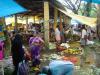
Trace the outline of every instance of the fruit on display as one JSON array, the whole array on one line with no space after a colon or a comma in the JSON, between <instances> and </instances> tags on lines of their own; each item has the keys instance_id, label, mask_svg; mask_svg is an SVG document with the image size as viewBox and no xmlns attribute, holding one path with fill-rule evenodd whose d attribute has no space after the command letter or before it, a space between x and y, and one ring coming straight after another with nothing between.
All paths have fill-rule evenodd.
<instances>
[{"instance_id":1,"label":"fruit on display","mask_svg":"<svg viewBox=\"0 0 100 75\"><path fill-rule=\"evenodd\" d=\"M81 42L70 42L69 44L71 48L79 48L81 46L80 43Z\"/></svg>"},{"instance_id":2,"label":"fruit on display","mask_svg":"<svg viewBox=\"0 0 100 75\"><path fill-rule=\"evenodd\" d=\"M69 57L64 57L66 56L62 57L62 60L67 60L65 61L69 60Z\"/></svg>"},{"instance_id":3,"label":"fruit on display","mask_svg":"<svg viewBox=\"0 0 100 75\"><path fill-rule=\"evenodd\" d=\"M64 51L66 48L62 46L58 45L56 47L57 51Z\"/></svg>"},{"instance_id":4,"label":"fruit on display","mask_svg":"<svg viewBox=\"0 0 100 75\"><path fill-rule=\"evenodd\" d=\"M79 60L80 59L76 56L65 56L61 58L63 59L62 60L74 62L72 63L76 64Z\"/></svg>"},{"instance_id":5,"label":"fruit on display","mask_svg":"<svg viewBox=\"0 0 100 75\"><path fill-rule=\"evenodd\" d=\"M69 54L81 54L82 50L76 49L66 49L68 50L64 50L63 52Z\"/></svg>"},{"instance_id":6,"label":"fruit on display","mask_svg":"<svg viewBox=\"0 0 100 75\"><path fill-rule=\"evenodd\" d=\"M70 57L70 61L74 63L78 62L78 58L76 57Z\"/></svg>"}]
</instances>

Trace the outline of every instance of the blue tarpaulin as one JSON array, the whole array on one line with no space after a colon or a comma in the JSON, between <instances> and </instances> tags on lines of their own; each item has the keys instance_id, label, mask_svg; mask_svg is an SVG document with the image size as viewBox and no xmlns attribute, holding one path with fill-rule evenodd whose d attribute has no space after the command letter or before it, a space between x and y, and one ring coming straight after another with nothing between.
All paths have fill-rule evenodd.
<instances>
[{"instance_id":1,"label":"blue tarpaulin","mask_svg":"<svg viewBox=\"0 0 100 75\"><path fill-rule=\"evenodd\" d=\"M0 17L3 17L14 14L26 11L26 9L17 4L14 0L0 0Z\"/></svg>"},{"instance_id":2,"label":"blue tarpaulin","mask_svg":"<svg viewBox=\"0 0 100 75\"><path fill-rule=\"evenodd\" d=\"M95 3L100 4L100 0L81 0L83 1Z\"/></svg>"}]
</instances>

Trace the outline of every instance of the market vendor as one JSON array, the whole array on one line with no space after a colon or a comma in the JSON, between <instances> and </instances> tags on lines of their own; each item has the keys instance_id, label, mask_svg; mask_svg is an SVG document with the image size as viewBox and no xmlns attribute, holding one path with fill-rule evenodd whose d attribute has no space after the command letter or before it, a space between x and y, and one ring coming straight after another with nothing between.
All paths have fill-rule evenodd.
<instances>
[{"instance_id":1,"label":"market vendor","mask_svg":"<svg viewBox=\"0 0 100 75\"><path fill-rule=\"evenodd\" d=\"M60 36L61 33L58 25L55 30L55 36L56 42L60 44L61 42L61 34Z\"/></svg>"},{"instance_id":2,"label":"market vendor","mask_svg":"<svg viewBox=\"0 0 100 75\"><path fill-rule=\"evenodd\" d=\"M31 53L32 63L33 69L34 67L37 68L35 67L39 68L40 62L40 52L42 48L43 43L44 45L44 40L42 40L42 38L38 35L40 34L36 34L35 37L31 38L33 37L30 38L29 42Z\"/></svg>"},{"instance_id":3,"label":"market vendor","mask_svg":"<svg viewBox=\"0 0 100 75\"><path fill-rule=\"evenodd\" d=\"M49 66L44 67L42 71L48 75L73 75L74 69L74 65L71 61L59 60L54 60L50 62L49 65Z\"/></svg>"},{"instance_id":4,"label":"market vendor","mask_svg":"<svg viewBox=\"0 0 100 75\"><path fill-rule=\"evenodd\" d=\"M84 47L87 43L87 31L85 27L85 25L82 25L81 38L81 46Z\"/></svg>"}]
</instances>

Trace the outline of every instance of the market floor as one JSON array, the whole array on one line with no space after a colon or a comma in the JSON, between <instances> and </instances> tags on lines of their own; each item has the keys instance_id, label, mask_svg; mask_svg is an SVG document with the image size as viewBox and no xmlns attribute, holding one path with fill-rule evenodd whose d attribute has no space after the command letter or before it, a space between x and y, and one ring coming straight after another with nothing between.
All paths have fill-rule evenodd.
<instances>
[{"instance_id":1,"label":"market floor","mask_svg":"<svg viewBox=\"0 0 100 75\"><path fill-rule=\"evenodd\" d=\"M95 61L95 57L96 55L93 49L89 48L92 46L90 45L88 46L85 47L85 52L84 50L85 53L83 54L86 54L86 60L83 67L80 67L80 65L75 65L75 68L74 75L97 75L93 73L93 68L90 66L93 65ZM55 50L42 50L41 53L41 69L43 66L47 66L52 59L51 57L54 55L54 56L60 53ZM75 46L75 45L76 44L72 45ZM30 74L33 75L33 73ZM53 59L55 59L54 57ZM96 47L97 49L97 46ZM45 57L45 58L44 59L44 57ZM81 63L81 60L80 61Z\"/></svg>"},{"instance_id":2,"label":"market floor","mask_svg":"<svg viewBox=\"0 0 100 75\"><path fill-rule=\"evenodd\" d=\"M45 60L44 56L48 56L52 54L56 54L58 53L54 50L41 50L41 59L40 57L41 62L40 67L40 71L44 66L48 66L48 65L50 61L47 57ZM30 75L35 75L33 70L33 72L32 72L31 70Z\"/></svg>"},{"instance_id":3,"label":"market floor","mask_svg":"<svg viewBox=\"0 0 100 75\"><path fill-rule=\"evenodd\" d=\"M93 75L91 70L92 70L89 66L84 69L85 68L79 68L75 69L74 74L75 75ZM43 59L44 54L46 56L53 54L60 54L54 50L44 51L46 50L42 51L41 55L42 54L41 58L42 57L41 59ZM48 59L43 60L45 61L41 61L41 69L43 66L47 66L49 64L50 60ZM30 75L35 75L34 72L30 72ZM85 66L86 66L86 65L85 64Z\"/></svg>"},{"instance_id":4,"label":"market floor","mask_svg":"<svg viewBox=\"0 0 100 75\"><path fill-rule=\"evenodd\" d=\"M94 60L91 59L91 58L94 58L96 56L94 52L94 50L93 47L94 45L93 46L86 46L85 50L86 49L85 51L87 55L86 57L87 58L87 62L84 65L83 69L82 67L80 67L80 65L75 65L75 71L74 71L74 75L95 75L95 74L93 74L93 69L91 67L90 63L88 63L88 61L90 61L90 59L91 59L91 61L93 61L93 62L91 62L91 63L94 63ZM56 50L43 50L41 51L41 58L40 59L41 59L41 65L40 66L41 69L43 66L47 66L52 59L55 60L56 57L55 56L59 55L59 52L56 51ZM35 75L33 71L30 72L30 75ZM99 47L100 43L98 44ZM96 45L96 48L97 48L97 45ZM92 49L89 48L92 47ZM73 46L75 46L75 44ZM100 49L98 48L98 49ZM92 49L93 49L93 50ZM80 60L81 61L81 60ZM8 74L7 74L8 75Z\"/></svg>"}]
</instances>

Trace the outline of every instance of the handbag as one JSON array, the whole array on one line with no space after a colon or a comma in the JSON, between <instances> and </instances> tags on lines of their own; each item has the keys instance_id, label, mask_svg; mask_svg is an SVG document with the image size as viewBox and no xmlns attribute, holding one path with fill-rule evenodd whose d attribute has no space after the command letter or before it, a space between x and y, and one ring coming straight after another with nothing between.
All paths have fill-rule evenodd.
<instances>
[{"instance_id":1,"label":"handbag","mask_svg":"<svg viewBox=\"0 0 100 75\"><path fill-rule=\"evenodd\" d=\"M30 75L28 74L29 72L29 68L28 63L24 60L20 62L18 66L18 70L17 75Z\"/></svg>"}]
</instances>

